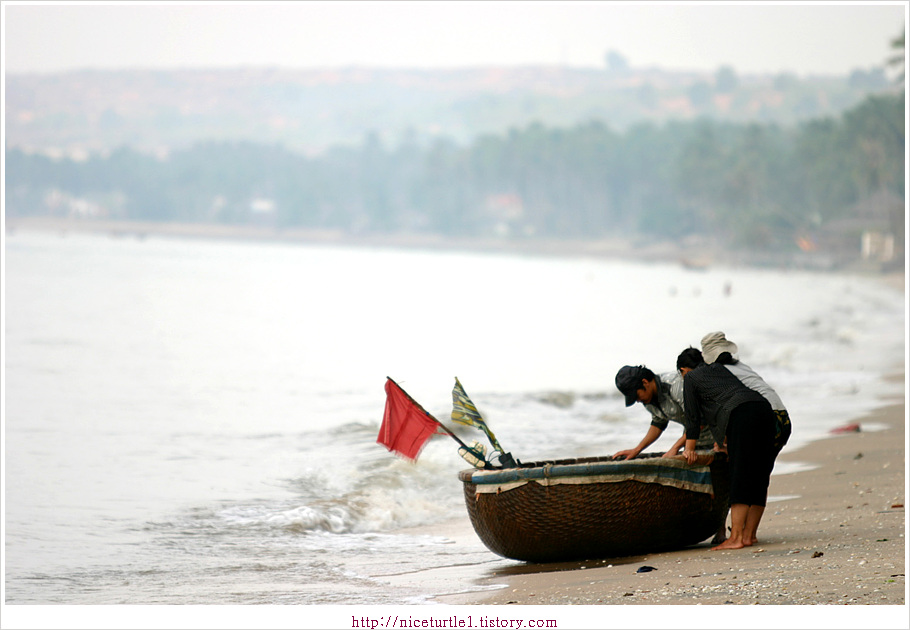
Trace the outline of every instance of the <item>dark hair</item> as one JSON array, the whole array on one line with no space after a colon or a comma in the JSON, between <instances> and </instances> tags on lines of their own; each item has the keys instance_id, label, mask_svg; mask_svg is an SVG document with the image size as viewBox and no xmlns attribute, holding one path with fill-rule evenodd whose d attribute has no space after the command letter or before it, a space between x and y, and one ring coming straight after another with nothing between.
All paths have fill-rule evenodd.
<instances>
[{"instance_id":1,"label":"dark hair","mask_svg":"<svg viewBox=\"0 0 910 630\"><path fill-rule=\"evenodd\" d=\"M643 366L639 366L640 370L640 378L651 381L655 380L655 375L653 371L646 367L642 365ZM640 382L637 386L637 389L641 387Z\"/></svg>"},{"instance_id":2,"label":"dark hair","mask_svg":"<svg viewBox=\"0 0 910 630\"><path fill-rule=\"evenodd\" d=\"M688 368L693 369L704 363L703 357L701 351L693 347L689 347L680 353L677 359L677 369Z\"/></svg>"},{"instance_id":3,"label":"dark hair","mask_svg":"<svg viewBox=\"0 0 910 630\"><path fill-rule=\"evenodd\" d=\"M729 351L725 351L718 355L718 356L715 360L716 363L724 365L735 365L739 361L733 357Z\"/></svg>"}]
</instances>

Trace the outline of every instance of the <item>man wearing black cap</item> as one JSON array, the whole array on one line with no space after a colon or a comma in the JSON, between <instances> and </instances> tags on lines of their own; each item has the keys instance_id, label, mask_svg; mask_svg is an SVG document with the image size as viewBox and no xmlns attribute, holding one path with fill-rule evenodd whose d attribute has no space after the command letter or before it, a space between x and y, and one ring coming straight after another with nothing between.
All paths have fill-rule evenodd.
<instances>
[{"instance_id":1,"label":"man wearing black cap","mask_svg":"<svg viewBox=\"0 0 910 630\"><path fill-rule=\"evenodd\" d=\"M650 413L652 417L650 426L646 434L636 447L620 451L613 455L614 459L632 459L658 439L672 420L684 426L685 416L682 375L677 372L673 372L657 375L645 366L627 366L622 367L618 372L615 379L616 386L624 396L627 408L637 402L641 402ZM699 449L712 449L714 444L710 431L702 431L697 447ZM675 456L685 443L685 431L682 436L663 456L667 457Z\"/></svg>"}]
</instances>

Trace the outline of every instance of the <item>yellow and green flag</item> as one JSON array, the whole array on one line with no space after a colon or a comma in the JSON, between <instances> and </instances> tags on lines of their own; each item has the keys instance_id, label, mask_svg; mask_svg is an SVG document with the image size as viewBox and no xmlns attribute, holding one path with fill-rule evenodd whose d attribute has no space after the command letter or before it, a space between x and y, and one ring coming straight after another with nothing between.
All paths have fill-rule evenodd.
<instances>
[{"instance_id":1,"label":"yellow and green flag","mask_svg":"<svg viewBox=\"0 0 910 630\"><path fill-rule=\"evenodd\" d=\"M488 437L493 447L502 453L502 449L498 442L474 404L469 398L457 377L453 393L453 410L451 416L453 421L464 425L471 426L481 429Z\"/></svg>"}]
</instances>

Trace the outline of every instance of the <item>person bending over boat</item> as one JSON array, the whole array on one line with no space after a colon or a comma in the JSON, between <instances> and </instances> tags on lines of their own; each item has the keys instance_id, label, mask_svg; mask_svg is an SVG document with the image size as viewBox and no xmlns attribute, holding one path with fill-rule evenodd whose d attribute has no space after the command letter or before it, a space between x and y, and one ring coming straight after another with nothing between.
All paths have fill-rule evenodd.
<instances>
[{"instance_id":1,"label":"person bending over boat","mask_svg":"<svg viewBox=\"0 0 910 630\"><path fill-rule=\"evenodd\" d=\"M657 440L668 426L670 421L684 425L685 418L682 375L678 372L671 372L657 375L645 366L627 366L620 368L615 378L616 386L624 396L627 408L640 401L651 414L651 423L646 434L636 447L619 451L613 455L613 459L632 459ZM713 449L715 442L710 430L705 430L697 442L698 450ZM685 430L681 437L663 456L670 457L677 455L686 440Z\"/></svg>"},{"instance_id":2,"label":"person bending over boat","mask_svg":"<svg viewBox=\"0 0 910 630\"><path fill-rule=\"evenodd\" d=\"M768 385L761 376L737 358L738 346L734 343L726 339L724 332L717 331L706 334L701 340L701 352L704 362L709 364L717 362L726 366L743 384L759 393L767 399L776 415L774 447L777 455L788 441L791 434L791 424L789 414L782 400L775 390Z\"/></svg>"},{"instance_id":3,"label":"person bending over boat","mask_svg":"<svg viewBox=\"0 0 910 630\"><path fill-rule=\"evenodd\" d=\"M758 392L746 386L723 364L701 362L685 373L683 390L685 407L686 438L684 456L689 464L695 463L697 441L700 436L702 425L707 424L718 441L726 441L730 466L731 534L724 542L712 548L716 550L741 548L755 544L758 527L765 509L771 473L777 453L774 446L775 414L768 400Z\"/></svg>"},{"instance_id":4,"label":"person bending over boat","mask_svg":"<svg viewBox=\"0 0 910 630\"><path fill-rule=\"evenodd\" d=\"M705 334L701 341L702 351L691 347L683 351L677 359L677 368L683 376L703 362L708 363L716 362L726 366L744 385L758 392L768 400L776 416L774 449L776 458L790 436L790 422L788 413L780 397L752 368L732 356L739 350L734 343L727 340L723 332ZM726 529L723 534L712 541L715 545L721 543L725 539ZM726 451L726 444L720 450Z\"/></svg>"}]
</instances>

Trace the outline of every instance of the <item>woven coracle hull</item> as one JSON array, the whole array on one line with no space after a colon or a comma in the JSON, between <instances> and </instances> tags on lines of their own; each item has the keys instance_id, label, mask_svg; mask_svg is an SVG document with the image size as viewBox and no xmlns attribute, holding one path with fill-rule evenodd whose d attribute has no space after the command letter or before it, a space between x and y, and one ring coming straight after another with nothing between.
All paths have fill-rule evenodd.
<instances>
[{"instance_id":1,"label":"woven coracle hull","mask_svg":"<svg viewBox=\"0 0 910 630\"><path fill-rule=\"evenodd\" d=\"M465 470L460 472L469 517L481 541L493 552L504 557L531 562L546 562L627 556L680 548L700 543L713 535L725 521L729 503L728 471L725 455L705 456L705 465L687 468L683 462L646 455L627 462L613 461L608 457L558 460L523 464L517 468L494 471Z\"/></svg>"}]
</instances>

